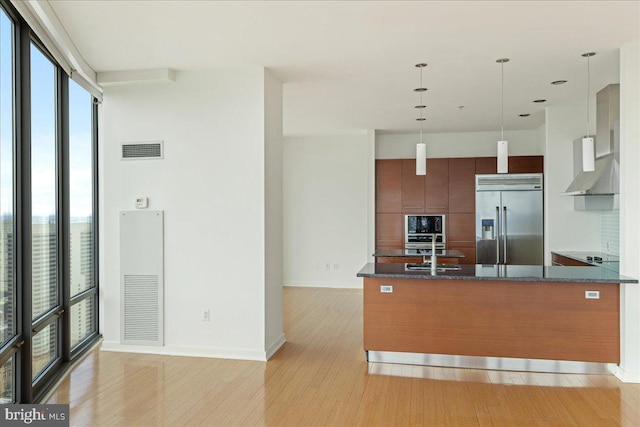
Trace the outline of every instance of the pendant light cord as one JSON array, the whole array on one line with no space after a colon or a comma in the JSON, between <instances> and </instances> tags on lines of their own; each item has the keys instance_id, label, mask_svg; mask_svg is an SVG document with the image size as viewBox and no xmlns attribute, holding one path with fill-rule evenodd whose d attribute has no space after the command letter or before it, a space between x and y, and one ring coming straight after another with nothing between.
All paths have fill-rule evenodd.
<instances>
[{"instance_id":1,"label":"pendant light cord","mask_svg":"<svg viewBox=\"0 0 640 427\"><path fill-rule=\"evenodd\" d=\"M423 120L419 120L420 122L420 143L423 143ZM420 86L418 87L422 88L423 86L423 67L420 67ZM423 102L423 96L422 98L423 91L419 92L420 100L420 104L418 105L424 105ZM423 108L419 108L420 112L420 119L423 119Z\"/></svg>"},{"instance_id":2,"label":"pendant light cord","mask_svg":"<svg viewBox=\"0 0 640 427\"><path fill-rule=\"evenodd\" d=\"M504 140L504 62L502 62L501 65L501 140L505 141Z\"/></svg>"},{"instance_id":3,"label":"pendant light cord","mask_svg":"<svg viewBox=\"0 0 640 427\"><path fill-rule=\"evenodd\" d=\"M590 81L590 56L591 55L587 56L587 129L586 136L588 139L590 128L589 130L589 125L590 107L589 103Z\"/></svg>"}]
</instances>

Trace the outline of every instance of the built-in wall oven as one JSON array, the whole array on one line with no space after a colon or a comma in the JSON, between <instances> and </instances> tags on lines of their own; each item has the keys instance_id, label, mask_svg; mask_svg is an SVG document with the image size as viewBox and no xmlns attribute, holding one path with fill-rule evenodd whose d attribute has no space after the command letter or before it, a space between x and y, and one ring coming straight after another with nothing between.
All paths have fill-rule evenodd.
<instances>
[{"instance_id":1,"label":"built-in wall oven","mask_svg":"<svg viewBox=\"0 0 640 427\"><path fill-rule=\"evenodd\" d=\"M417 215L412 214L410 215L405 215L405 248L411 249L418 248L423 248L430 249L432 244L432 239L435 235L436 243L436 248L441 249L446 248L446 232L445 215L429 215L425 214Z\"/></svg>"}]
</instances>

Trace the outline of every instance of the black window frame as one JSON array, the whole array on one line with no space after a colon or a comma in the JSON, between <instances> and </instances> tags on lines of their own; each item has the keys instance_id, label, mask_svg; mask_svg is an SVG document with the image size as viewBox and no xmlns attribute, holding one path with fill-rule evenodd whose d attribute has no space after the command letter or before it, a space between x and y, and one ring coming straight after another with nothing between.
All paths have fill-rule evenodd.
<instances>
[{"instance_id":1,"label":"black window frame","mask_svg":"<svg viewBox=\"0 0 640 427\"><path fill-rule=\"evenodd\" d=\"M16 403L38 403L77 360L101 339L99 320L99 302L98 169L98 100L91 95L91 130L93 210L92 232L93 244L93 286L72 298L70 294L69 193L69 76L46 48L8 0L0 0L0 7L13 23L13 72L14 106L13 117L14 135L13 142L14 156L13 163L14 219L13 226L14 246L14 265L13 284L15 307L15 335L0 348L0 367L13 358L14 386L13 395ZM56 70L56 164L57 264L57 306L35 319L31 318L32 267L31 256L32 243L31 190L31 126L30 49L32 43L52 62ZM57 338L58 357L32 382L32 340L35 333L57 322L58 331ZM93 298L93 320L94 330L72 348L70 344L70 320L71 306L88 298Z\"/></svg>"}]
</instances>

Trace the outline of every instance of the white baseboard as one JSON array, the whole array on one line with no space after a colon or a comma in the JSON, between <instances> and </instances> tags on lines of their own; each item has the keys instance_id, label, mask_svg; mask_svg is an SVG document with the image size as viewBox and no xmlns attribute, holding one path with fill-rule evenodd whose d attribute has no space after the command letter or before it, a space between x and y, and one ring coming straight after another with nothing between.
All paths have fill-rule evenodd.
<instances>
[{"instance_id":1,"label":"white baseboard","mask_svg":"<svg viewBox=\"0 0 640 427\"><path fill-rule=\"evenodd\" d=\"M618 366L617 371L616 369L615 375L619 380L625 383L640 383L640 372L636 371L631 372L627 371L626 371Z\"/></svg>"},{"instance_id":2,"label":"white baseboard","mask_svg":"<svg viewBox=\"0 0 640 427\"><path fill-rule=\"evenodd\" d=\"M165 346L161 347L155 346L128 345L124 345L119 342L109 341L103 341L101 351L121 352L151 354L174 356L213 358L241 360L262 361L267 361L268 351L245 350L215 348L193 347ZM270 347L269 351L273 350L274 353L284 342L278 345L279 340ZM284 334L281 338L284 340Z\"/></svg>"},{"instance_id":3,"label":"white baseboard","mask_svg":"<svg viewBox=\"0 0 640 427\"><path fill-rule=\"evenodd\" d=\"M267 349L266 354L266 360L270 359L286 342L286 338L283 332Z\"/></svg>"},{"instance_id":4,"label":"white baseboard","mask_svg":"<svg viewBox=\"0 0 640 427\"><path fill-rule=\"evenodd\" d=\"M363 289L363 285L362 282L358 283L331 282L323 281L290 281L284 284L285 287L309 287L330 288L353 289Z\"/></svg>"}]
</instances>

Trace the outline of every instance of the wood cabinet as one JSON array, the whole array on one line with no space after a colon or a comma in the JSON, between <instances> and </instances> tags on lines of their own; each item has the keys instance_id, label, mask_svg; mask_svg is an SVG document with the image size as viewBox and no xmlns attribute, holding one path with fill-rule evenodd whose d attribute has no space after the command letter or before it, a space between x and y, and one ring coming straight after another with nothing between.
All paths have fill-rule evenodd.
<instances>
[{"instance_id":1,"label":"wood cabinet","mask_svg":"<svg viewBox=\"0 0 640 427\"><path fill-rule=\"evenodd\" d=\"M402 205L402 213L414 213L419 214L424 212L425 198L425 177L421 175L416 175L416 163L415 159L402 159L402 179L401 183L402 187L401 195Z\"/></svg>"},{"instance_id":2,"label":"wood cabinet","mask_svg":"<svg viewBox=\"0 0 640 427\"><path fill-rule=\"evenodd\" d=\"M376 249L379 250L384 248L393 249L400 249L404 247L403 224L403 215L398 213L396 214L385 214L381 213L376 215Z\"/></svg>"},{"instance_id":3,"label":"wood cabinet","mask_svg":"<svg viewBox=\"0 0 640 427\"><path fill-rule=\"evenodd\" d=\"M449 160L445 158L443 159L427 159L427 169L424 178L425 197L424 210L425 213L447 213L449 208Z\"/></svg>"},{"instance_id":4,"label":"wood cabinet","mask_svg":"<svg viewBox=\"0 0 640 427\"><path fill-rule=\"evenodd\" d=\"M543 163L543 156L510 156L509 159L509 168L508 166L509 173L543 173L544 168Z\"/></svg>"},{"instance_id":5,"label":"wood cabinet","mask_svg":"<svg viewBox=\"0 0 640 427\"><path fill-rule=\"evenodd\" d=\"M449 213L475 213L475 177L476 163L474 158L457 158L455 159L449 159Z\"/></svg>"},{"instance_id":6,"label":"wood cabinet","mask_svg":"<svg viewBox=\"0 0 640 427\"><path fill-rule=\"evenodd\" d=\"M461 259L459 263L468 264L475 264L475 214L463 213L465 214L451 213L447 216L447 245L448 249L454 249L458 250L464 254L465 258Z\"/></svg>"},{"instance_id":7,"label":"wood cabinet","mask_svg":"<svg viewBox=\"0 0 640 427\"><path fill-rule=\"evenodd\" d=\"M376 160L376 213L401 213L401 208L402 184L401 180L402 176L402 159L391 159L389 160Z\"/></svg>"},{"instance_id":8,"label":"wood cabinet","mask_svg":"<svg viewBox=\"0 0 640 427\"><path fill-rule=\"evenodd\" d=\"M592 266L592 264L575 260L558 254L552 253L552 265L561 266Z\"/></svg>"},{"instance_id":9,"label":"wood cabinet","mask_svg":"<svg viewBox=\"0 0 640 427\"><path fill-rule=\"evenodd\" d=\"M493 174L497 173L497 157L479 157L475 159L476 174Z\"/></svg>"},{"instance_id":10,"label":"wood cabinet","mask_svg":"<svg viewBox=\"0 0 640 427\"><path fill-rule=\"evenodd\" d=\"M543 173L544 167L544 156L509 156L508 169L509 173ZM476 174L493 174L497 173L497 157L479 157L475 159L476 165Z\"/></svg>"},{"instance_id":11,"label":"wood cabinet","mask_svg":"<svg viewBox=\"0 0 640 427\"><path fill-rule=\"evenodd\" d=\"M363 300L363 347L365 351L383 351L534 359L567 360L604 363L619 363L620 350L619 331L619 285L614 283L597 284L591 283L501 281L484 280L480 281L424 279L398 279L365 277L364 281ZM599 290L600 300L584 299L587 290ZM380 285L393 285L393 293L380 293Z\"/></svg>"},{"instance_id":12,"label":"wood cabinet","mask_svg":"<svg viewBox=\"0 0 640 427\"><path fill-rule=\"evenodd\" d=\"M460 264L476 264L476 254L475 243L472 245L467 244L451 243L446 246L450 249L455 249L459 251L465 255L465 257L458 260Z\"/></svg>"}]
</instances>

